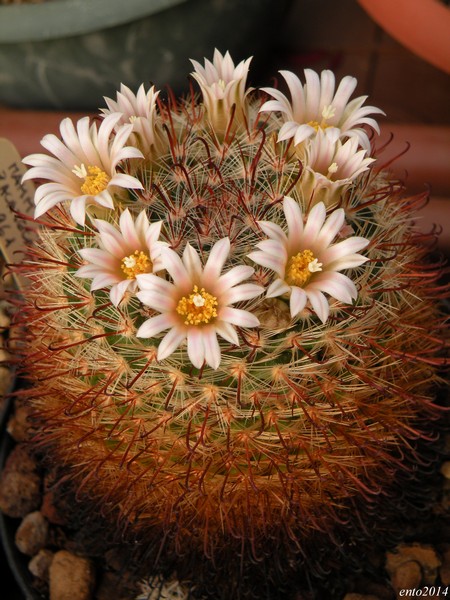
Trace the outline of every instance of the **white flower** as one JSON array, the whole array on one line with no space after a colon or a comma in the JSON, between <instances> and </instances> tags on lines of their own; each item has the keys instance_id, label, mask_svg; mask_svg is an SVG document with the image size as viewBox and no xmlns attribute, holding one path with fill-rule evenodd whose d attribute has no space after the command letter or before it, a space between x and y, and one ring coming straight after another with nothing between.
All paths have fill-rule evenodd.
<instances>
[{"instance_id":1,"label":"white flower","mask_svg":"<svg viewBox=\"0 0 450 600\"><path fill-rule=\"evenodd\" d=\"M328 294L339 301L350 304L358 297L356 287L351 279L338 271L356 267L367 261L366 257L356 253L369 244L369 239L354 236L332 244L344 224L345 216L343 209L337 209L327 217L324 203L318 203L311 210L304 225L300 206L291 198L285 196L283 206L288 228L288 236L277 224L265 221L259 222L260 227L269 238L257 244L259 250L251 253L249 257L258 264L274 271L279 277L268 286L267 297L277 297L285 294L290 296L290 309L292 318L298 315L309 301L313 310L324 324L329 315L329 305L324 293Z\"/></svg>"},{"instance_id":2,"label":"white flower","mask_svg":"<svg viewBox=\"0 0 450 600\"><path fill-rule=\"evenodd\" d=\"M55 156L33 154L28 156L22 161L31 167L24 176L23 180L36 179L50 180L40 186L35 193L35 219L59 203L70 201L70 211L73 218L80 226L85 224L86 204L96 204L109 209L114 208L113 194L116 187L130 189L142 189L142 184L136 178L124 173L117 172L116 168L121 161L133 158L142 158L142 154L137 148L124 146L132 130L132 124L121 126L113 136L112 132L123 115L115 113L105 118L98 128L95 123L90 124L89 117L82 117L76 124L76 129L70 118L64 118L60 125L62 141L52 134L45 135L40 144Z\"/></svg>"},{"instance_id":3,"label":"white flower","mask_svg":"<svg viewBox=\"0 0 450 600\"><path fill-rule=\"evenodd\" d=\"M333 130L318 131L316 136L308 140L304 147L302 185L304 196L309 198L314 189L317 195L318 190L322 189L325 203L330 205L333 199L341 193L343 187L347 186L359 175L368 169L375 159L366 156L366 150L358 150L358 140L353 137L342 143L337 132L334 128Z\"/></svg>"},{"instance_id":4,"label":"white flower","mask_svg":"<svg viewBox=\"0 0 450 600\"><path fill-rule=\"evenodd\" d=\"M294 138L294 145L300 144L318 131L331 127L337 129L340 137L355 137L363 148L369 152L370 144L367 134L360 126L366 124L379 133L379 128L377 122L367 115L374 114L385 114L379 109L372 106L363 106L367 96L358 97L349 102L349 99L357 84L357 80L352 76L343 77L335 93L335 78L333 73L329 70L322 71L319 80L319 75L311 69L304 69L306 82L304 86L298 77L290 71L280 71L288 86L292 100L292 104L282 92L273 88L261 88L276 100L269 100L263 104L260 111L280 111L283 115L284 123L279 132L278 141Z\"/></svg>"},{"instance_id":5,"label":"white flower","mask_svg":"<svg viewBox=\"0 0 450 600\"><path fill-rule=\"evenodd\" d=\"M162 249L161 256L163 265L173 280L173 284L156 275L137 275L140 290L137 295L143 304L161 313L145 321L137 331L137 337L151 338L165 330L170 329L159 344L157 358L162 360L172 354L186 338L189 360L196 368L201 368L205 361L214 369L218 369L221 359L221 351L216 334L238 347L239 340L234 326L245 327L257 327L260 321L250 312L230 306L235 303L253 298L262 293L264 288L251 283L237 285L252 275L254 271L253 267L242 265L236 266L221 275L222 269L230 251L230 242L228 238L223 238L212 247L206 265L202 267L199 254L187 243L182 259L172 250L168 248Z\"/></svg>"},{"instance_id":6,"label":"white flower","mask_svg":"<svg viewBox=\"0 0 450 600\"><path fill-rule=\"evenodd\" d=\"M234 117L236 124L244 121L247 116L247 111L245 99L250 90L246 90L246 82L251 58L240 62L236 67L228 51L224 56L215 48L212 64L207 58L204 67L196 61L191 59L195 71L191 74L200 86L208 117L216 132L224 133L228 125L233 105L235 105L235 113Z\"/></svg>"},{"instance_id":7,"label":"white flower","mask_svg":"<svg viewBox=\"0 0 450 600\"><path fill-rule=\"evenodd\" d=\"M127 291L134 292L137 288L136 276L139 274L155 272L163 268L159 257L161 249L167 244L158 240L161 229L162 221L150 224L145 211L141 212L134 222L128 208L121 215L119 221L120 231L107 221L95 219L94 223L99 233L98 240L100 248L83 248L78 251L82 258L90 263L79 268L75 275L82 278L92 278L91 292L111 285L110 296L111 301L116 307L120 302Z\"/></svg>"},{"instance_id":8,"label":"white flower","mask_svg":"<svg viewBox=\"0 0 450 600\"><path fill-rule=\"evenodd\" d=\"M105 115L121 112L123 117L119 120L118 125L131 123L133 132L130 137L134 144L143 150L145 155L148 155L152 149L161 150L162 145L161 132L158 125L157 118L156 101L159 94L153 85L146 93L143 83L139 88L136 95L126 85L121 84L120 90L117 94L117 100L115 101L106 97L104 98L108 108L100 111Z\"/></svg>"}]
</instances>

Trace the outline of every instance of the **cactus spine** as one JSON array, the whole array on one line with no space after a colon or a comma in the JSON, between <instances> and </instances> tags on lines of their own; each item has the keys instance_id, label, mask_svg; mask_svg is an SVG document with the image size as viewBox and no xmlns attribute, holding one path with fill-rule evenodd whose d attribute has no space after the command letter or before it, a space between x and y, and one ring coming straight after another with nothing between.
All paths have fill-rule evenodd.
<instances>
[{"instance_id":1,"label":"cactus spine","mask_svg":"<svg viewBox=\"0 0 450 600\"><path fill-rule=\"evenodd\" d=\"M320 78L308 70L305 88L288 74L294 109L278 90L266 90L274 99L263 102L259 93L245 88L249 60L234 67L230 57L216 52L213 63L193 64L203 97L163 103L154 90L133 93L123 86L116 100L108 100L99 126L84 118L75 126L67 119L61 125L61 140L47 135L42 144L55 156L33 155L24 160L31 166L27 178L48 180L36 192L36 217L40 224L40 240L18 267L31 280L15 322L27 331L21 365L32 385L25 392L40 424L40 437L50 456L64 465L65 476L105 514L116 518L119 526L181 566L188 554L204 561L206 572L216 560L229 560L243 571L275 548L288 573L294 560L305 558L308 540L331 535L336 523L350 518L357 499L370 502L401 470L398 448L407 451L435 411L433 397L443 345L443 319L439 312L439 268L423 263L426 251L410 221L417 199L404 198L402 187L379 168L361 124L377 125L367 114L381 111L347 99L340 87L333 97L334 79L327 71ZM304 101L303 122L297 122L301 95Z\"/></svg>"}]
</instances>

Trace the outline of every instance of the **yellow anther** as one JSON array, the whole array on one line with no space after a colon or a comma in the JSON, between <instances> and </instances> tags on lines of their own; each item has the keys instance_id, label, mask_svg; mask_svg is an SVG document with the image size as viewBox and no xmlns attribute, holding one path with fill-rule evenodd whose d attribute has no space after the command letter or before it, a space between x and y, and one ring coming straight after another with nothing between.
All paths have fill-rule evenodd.
<instances>
[{"instance_id":1,"label":"yellow anther","mask_svg":"<svg viewBox=\"0 0 450 600\"><path fill-rule=\"evenodd\" d=\"M136 250L135 252L123 258L121 262L121 268L125 275L127 279L135 279L136 275L151 272L152 268L152 263L148 255L141 251Z\"/></svg>"},{"instance_id":2,"label":"yellow anther","mask_svg":"<svg viewBox=\"0 0 450 600\"><path fill-rule=\"evenodd\" d=\"M329 105L324 107L321 114L322 118L320 122L313 120L308 122L307 124L312 127L317 131L321 128L323 130L331 126L326 122L330 119L335 115L336 109L331 105Z\"/></svg>"},{"instance_id":3,"label":"yellow anther","mask_svg":"<svg viewBox=\"0 0 450 600\"><path fill-rule=\"evenodd\" d=\"M314 121L310 121L306 124L308 125L315 129L317 132L320 127L321 129L321 124L317 121L313 120Z\"/></svg>"},{"instance_id":4,"label":"yellow anther","mask_svg":"<svg viewBox=\"0 0 450 600\"><path fill-rule=\"evenodd\" d=\"M217 316L217 312L218 302L216 297L209 293L203 288L200 289L195 285L191 294L180 299L177 306L177 313L184 317L185 317L184 322L187 325L194 325L207 324Z\"/></svg>"},{"instance_id":5,"label":"yellow anther","mask_svg":"<svg viewBox=\"0 0 450 600\"><path fill-rule=\"evenodd\" d=\"M287 264L285 280L290 285L301 287L307 283L314 272L320 272L322 269L322 263L318 262L317 258L315 258L311 250L305 249L290 258Z\"/></svg>"},{"instance_id":6,"label":"yellow anther","mask_svg":"<svg viewBox=\"0 0 450 600\"><path fill-rule=\"evenodd\" d=\"M96 166L88 166L87 171L82 164L82 166L86 173L84 182L81 187L81 190L83 194L95 196L105 190L110 180L110 178L100 167Z\"/></svg>"}]
</instances>

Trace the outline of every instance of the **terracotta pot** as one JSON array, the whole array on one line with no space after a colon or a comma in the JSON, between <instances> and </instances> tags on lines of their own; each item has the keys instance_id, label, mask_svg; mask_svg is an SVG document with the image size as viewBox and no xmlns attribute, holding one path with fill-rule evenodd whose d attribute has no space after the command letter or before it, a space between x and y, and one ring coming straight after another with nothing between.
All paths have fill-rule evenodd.
<instances>
[{"instance_id":1,"label":"terracotta pot","mask_svg":"<svg viewBox=\"0 0 450 600\"><path fill-rule=\"evenodd\" d=\"M450 9L437 0L358 0L359 4L364 8L373 19L395 39L410 50L436 67L450 74Z\"/></svg>"}]
</instances>

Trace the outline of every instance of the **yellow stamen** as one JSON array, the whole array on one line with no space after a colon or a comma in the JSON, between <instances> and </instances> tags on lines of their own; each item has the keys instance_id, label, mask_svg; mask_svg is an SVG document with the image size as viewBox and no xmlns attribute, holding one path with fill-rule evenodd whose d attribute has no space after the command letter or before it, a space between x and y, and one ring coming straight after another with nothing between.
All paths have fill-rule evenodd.
<instances>
[{"instance_id":1,"label":"yellow stamen","mask_svg":"<svg viewBox=\"0 0 450 600\"><path fill-rule=\"evenodd\" d=\"M136 251L128 256L124 257L121 262L121 268L125 275L127 279L135 279L136 275L146 273L152 272L152 263L148 255L141 251L136 250Z\"/></svg>"},{"instance_id":2,"label":"yellow stamen","mask_svg":"<svg viewBox=\"0 0 450 600\"><path fill-rule=\"evenodd\" d=\"M105 190L110 180L110 178L100 167L96 166L88 166L87 171L86 170L82 164L82 166L86 173L84 182L81 187L81 193L94 196L100 193Z\"/></svg>"},{"instance_id":3,"label":"yellow stamen","mask_svg":"<svg viewBox=\"0 0 450 600\"><path fill-rule=\"evenodd\" d=\"M187 296L182 297L179 301L176 309L178 314L185 318L184 323L187 325L194 325L207 324L217 316L217 310L218 302L216 297L206 292L204 288L198 289L198 286L195 285L191 294Z\"/></svg>"},{"instance_id":4,"label":"yellow stamen","mask_svg":"<svg viewBox=\"0 0 450 600\"><path fill-rule=\"evenodd\" d=\"M317 132L320 129L325 129L331 126L326 122L334 116L336 109L331 105L323 107L322 114L321 113L322 119L320 122L316 121L309 121L307 124L314 128Z\"/></svg>"},{"instance_id":5,"label":"yellow stamen","mask_svg":"<svg viewBox=\"0 0 450 600\"><path fill-rule=\"evenodd\" d=\"M290 285L294 285L300 287L304 286L309 280L312 274L313 273L322 271L322 263L318 262L317 258L315 258L311 250L305 249L290 258L287 264L285 280Z\"/></svg>"}]
</instances>

